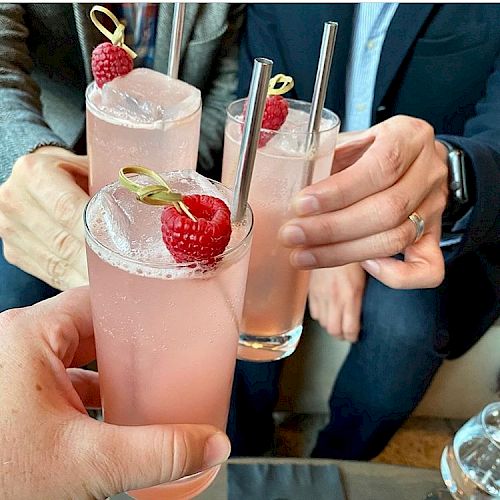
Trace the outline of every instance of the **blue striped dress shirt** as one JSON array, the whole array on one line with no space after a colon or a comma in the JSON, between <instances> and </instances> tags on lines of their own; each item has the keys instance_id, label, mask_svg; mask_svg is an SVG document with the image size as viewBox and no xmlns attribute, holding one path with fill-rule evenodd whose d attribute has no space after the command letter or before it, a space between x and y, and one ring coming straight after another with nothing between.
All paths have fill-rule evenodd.
<instances>
[{"instance_id":1,"label":"blue striped dress shirt","mask_svg":"<svg viewBox=\"0 0 500 500\"><path fill-rule=\"evenodd\" d=\"M353 29L352 41L346 80L346 110L343 127L343 131L361 130L370 127L375 84L382 48L388 28L399 3L370 2L372 3L359 3L356 7Z\"/></svg>"}]
</instances>

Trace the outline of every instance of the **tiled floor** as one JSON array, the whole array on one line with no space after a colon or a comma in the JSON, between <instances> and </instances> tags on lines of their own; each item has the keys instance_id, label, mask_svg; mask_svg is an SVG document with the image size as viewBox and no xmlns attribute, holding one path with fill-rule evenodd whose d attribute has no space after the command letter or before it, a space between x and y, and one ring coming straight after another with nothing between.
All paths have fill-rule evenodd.
<instances>
[{"instance_id":1,"label":"tiled floor","mask_svg":"<svg viewBox=\"0 0 500 500\"><path fill-rule=\"evenodd\" d=\"M460 421L421 417L412 417L407 422L396 434L384 450L374 461L378 462L428 468L438 468L442 450L456 431L464 423ZM327 422L327 414L299 414L275 413L275 419L277 426L274 449L269 452L270 455L300 457L308 456L314 444L317 433Z\"/></svg>"}]
</instances>

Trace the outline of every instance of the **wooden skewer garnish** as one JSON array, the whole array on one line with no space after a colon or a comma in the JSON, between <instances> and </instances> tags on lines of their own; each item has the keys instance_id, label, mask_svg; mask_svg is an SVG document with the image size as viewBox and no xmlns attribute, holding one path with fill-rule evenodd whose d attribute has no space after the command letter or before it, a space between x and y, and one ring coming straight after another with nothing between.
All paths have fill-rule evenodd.
<instances>
[{"instance_id":1,"label":"wooden skewer garnish","mask_svg":"<svg viewBox=\"0 0 500 500\"><path fill-rule=\"evenodd\" d=\"M183 213L196 223L196 217L191 213L186 205L182 201L182 194L173 191L161 176L152 170L142 166L135 165L121 168L119 172L119 181L121 186L136 194L137 200L150 205L167 205L171 204L176 208L178 212ZM157 184L150 184L144 185L133 182L127 174L144 175L154 180Z\"/></svg>"}]
</instances>

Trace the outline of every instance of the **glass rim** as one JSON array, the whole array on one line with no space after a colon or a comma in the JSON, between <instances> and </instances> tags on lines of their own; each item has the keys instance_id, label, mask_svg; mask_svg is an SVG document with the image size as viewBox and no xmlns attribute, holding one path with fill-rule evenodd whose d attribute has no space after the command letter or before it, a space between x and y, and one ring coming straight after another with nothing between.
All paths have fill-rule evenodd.
<instances>
[{"instance_id":1,"label":"glass rim","mask_svg":"<svg viewBox=\"0 0 500 500\"><path fill-rule=\"evenodd\" d=\"M325 111L333 116L332 125L319 130L319 135L332 131L340 125L340 119L338 115L330 109L323 107L322 110L322 115ZM230 111L231 106L244 102L247 98L240 98L229 103L226 108L226 114L227 118L238 124L243 125L244 121L233 114ZM304 132L300 132L276 130L261 128L260 132L270 133L277 135L284 135L305 136L312 135L315 133ZM311 106L311 103L307 101L297 99L285 98L289 103L296 103Z\"/></svg>"},{"instance_id":2,"label":"glass rim","mask_svg":"<svg viewBox=\"0 0 500 500\"><path fill-rule=\"evenodd\" d=\"M500 442L494 437L489 429L489 427L486 422L486 416L493 410L498 412L500 418L500 401L495 402L491 403L484 407L480 414L480 421L484 431L489 440L498 448L500 449Z\"/></svg>"},{"instance_id":3,"label":"glass rim","mask_svg":"<svg viewBox=\"0 0 500 500\"><path fill-rule=\"evenodd\" d=\"M83 220L85 232L85 238L88 246L87 237L97 248L106 251L120 262L124 262L135 265L141 266L146 268L165 271L179 269L192 269L199 266L203 269L208 265L206 261L175 262L163 263L152 263L126 256L109 247L97 239L92 232L88 224L88 216L89 208L103 189L110 186L115 185L119 186L119 181L115 181L107 184L98 190L88 201L85 206L83 214ZM234 257L250 239L253 233L254 221L253 211L248 203L245 212L249 217L249 223L244 236L235 246L214 257L214 259L222 259L226 261L228 258L232 261ZM232 190L220 182L210 179L209 180L213 183L232 193ZM91 250L95 252L90 244Z\"/></svg>"},{"instance_id":4,"label":"glass rim","mask_svg":"<svg viewBox=\"0 0 500 500\"><path fill-rule=\"evenodd\" d=\"M175 123L191 119L195 115L199 112L202 107L202 102L201 91L197 108L192 112L175 119L162 119L147 123L139 123L128 120L121 120L126 123L133 125L133 128L148 128L152 125L159 122L167 124L170 123ZM117 119L117 118L99 109L90 99L90 94L97 86L95 79L86 86L85 94L86 108L96 116L98 116Z\"/></svg>"}]
</instances>

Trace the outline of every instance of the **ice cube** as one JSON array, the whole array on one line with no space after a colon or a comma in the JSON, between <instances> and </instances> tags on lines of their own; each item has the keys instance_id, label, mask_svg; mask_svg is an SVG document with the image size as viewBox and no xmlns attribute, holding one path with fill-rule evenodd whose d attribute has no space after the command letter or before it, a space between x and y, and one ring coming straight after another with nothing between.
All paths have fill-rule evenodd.
<instances>
[{"instance_id":1,"label":"ice cube","mask_svg":"<svg viewBox=\"0 0 500 500\"><path fill-rule=\"evenodd\" d=\"M144 68L138 68L123 77L119 77L104 85L102 89L96 91L94 102L98 109L108 115L119 120L129 121L131 125L153 125L157 127L167 127L170 121L176 120L194 113L201 104L201 94L198 89L186 83L150 69Z\"/></svg>"},{"instance_id":2,"label":"ice cube","mask_svg":"<svg viewBox=\"0 0 500 500\"><path fill-rule=\"evenodd\" d=\"M223 192L213 183L207 178L200 174L191 170L184 170L180 171L175 171L162 175L172 189L181 193L184 195L195 194L203 194L213 196L221 199L229 205L227 193Z\"/></svg>"},{"instance_id":3,"label":"ice cube","mask_svg":"<svg viewBox=\"0 0 500 500\"><path fill-rule=\"evenodd\" d=\"M284 124L269 142L269 147L279 151L284 156L291 156L295 157L304 155L310 146L309 137L307 133L309 120L309 116L305 111L291 109ZM322 117L320 124L320 131L331 129L333 125L333 121ZM320 144L316 144L317 149Z\"/></svg>"},{"instance_id":4,"label":"ice cube","mask_svg":"<svg viewBox=\"0 0 500 500\"><path fill-rule=\"evenodd\" d=\"M129 217L114 197L106 190L101 190L96 196L96 201L93 205L98 212L91 215L91 219L100 226L99 233L105 236L105 243L108 248L123 255L128 255L130 252L130 234L131 222Z\"/></svg>"}]
</instances>

